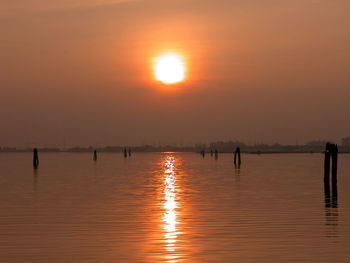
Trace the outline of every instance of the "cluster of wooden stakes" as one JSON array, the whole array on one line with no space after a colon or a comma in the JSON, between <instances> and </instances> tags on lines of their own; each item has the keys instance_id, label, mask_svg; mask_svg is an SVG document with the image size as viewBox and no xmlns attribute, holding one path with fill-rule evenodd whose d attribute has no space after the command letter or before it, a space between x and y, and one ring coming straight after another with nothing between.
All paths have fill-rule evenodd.
<instances>
[{"instance_id":1,"label":"cluster of wooden stakes","mask_svg":"<svg viewBox=\"0 0 350 263\"><path fill-rule=\"evenodd\" d=\"M241 161L241 152L240 147L237 147L235 151L234 152L234 165L239 168L242 162ZM210 156L213 157L214 155L215 160L218 160L218 153L219 153L217 149L213 150L215 151L211 150L210 151ZM204 159L207 151L204 150L200 151L200 155L201 154Z\"/></svg>"},{"instance_id":2,"label":"cluster of wooden stakes","mask_svg":"<svg viewBox=\"0 0 350 263\"><path fill-rule=\"evenodd\" d=\"M239 168L241 164L241 152L239 147L237 147L234 153L234 165ZM39 157L38 150L39 149L35 148L33 150L33 167L34 169L38 169L39 165ZM131 149L124 148L123 153L125 158L131 157ZM214 150L216 151L211 150L210 153L211 156L214 156L215 160L218 160L218 153L219 153L217 149ZM93 153L93 160L96 161L97 161L98 157L97 150L94 150ZM206 153L203 149L200 153L204 159Z\"/></svg>"},{"instance_id":3,"label":"cluster of wooden stakes","mask_svg":"<svg viewBox=\"0 0 350 263\"><path fill-rule=\"evenodd\" d=\"M33 150L33 167L34 169L38 169L39 165L39 157L38 150L39 149L35 148ZM131 156L131 149L124 148L123 154L124 152L124 158L132 157ZM94 150L93 155L93 160L96 161L97 161L98 156L97 154L97 150Z\"/></svg>"},{"instance_id":4,"label":"cluster of wooden stakes","mask_svg":"<svg viewBox=\"0 0 350 263\"><path fill-rule=\"evenodd\" d=\"M336 205L337 199L337 172L338 152L338 148L336 144L327 143L326 148L324 154L324 187L325 197L327 201L329 200L331 206ZM234 163L235 167L239 168L241 164L241 151L239 147L237 147L234 153ZM39 164L39 158L38 149L34 147L33 152L33 168L38 170ZM123 154L124 153L124 158L131 157L131 149L124 148ZM216 161L218 158L218 150L217 149L210 151L210 155L214 157ZM97 162L97 152L98 151L94 150L93 155L93 160ZM204 149L200 153L204 159L206 153ZM332 174L331 183L330 182L330 174ZM330 198L332 195L332 199Z\"/></svg>"}]
</instances>

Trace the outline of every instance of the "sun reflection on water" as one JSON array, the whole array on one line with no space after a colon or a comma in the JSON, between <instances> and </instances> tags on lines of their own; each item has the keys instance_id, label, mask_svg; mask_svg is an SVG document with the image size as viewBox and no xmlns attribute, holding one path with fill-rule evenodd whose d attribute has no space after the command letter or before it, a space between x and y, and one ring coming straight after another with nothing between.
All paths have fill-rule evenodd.
<instances>
[{"instance_id":1,"label":"sun reflection on water","mask_svg":"<svg viewBox=\"0 0 350 263\"><path fill-rule=\"evenodd\" d=\"M176 227L177 223L177 215L176 210L177 206L176 197L176 181L175 162L175 158L172 156L167 156L164 162L164 173L163 177L164 187L163 191L164 199L163 203L164 209L163 221L165 246L166 251L170 253L163 257L169 262L177 262L178 257L175 252L177 248L176 244L177 240L177 231Z\"/></svg>"}]
</instances>

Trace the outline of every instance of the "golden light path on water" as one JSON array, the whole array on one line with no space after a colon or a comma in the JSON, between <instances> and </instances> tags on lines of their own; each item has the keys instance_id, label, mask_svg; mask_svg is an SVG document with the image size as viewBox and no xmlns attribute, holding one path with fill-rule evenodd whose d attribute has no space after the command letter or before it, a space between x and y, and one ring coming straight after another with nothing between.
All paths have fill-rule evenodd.
<instances>
[{"instance_id":1,"label":"golden light path on water","mask_svg":"<svg viewBox=\"0 0 350 263\"><path fill-rule=\"evenodd\" d=\"M176 161L173 156L170 155L165 158L164 163L164 167L163 180L164 184L163 193L164 197L163 204L164 208L163 221L164 235L165 245L166 255L163 257L169 262L177 262L178 256L176 252L177 248L176 244L177 240L177 215L176 210L177 206L176 197L176 174L175 169Z\"/></svg>"}]
</instances>

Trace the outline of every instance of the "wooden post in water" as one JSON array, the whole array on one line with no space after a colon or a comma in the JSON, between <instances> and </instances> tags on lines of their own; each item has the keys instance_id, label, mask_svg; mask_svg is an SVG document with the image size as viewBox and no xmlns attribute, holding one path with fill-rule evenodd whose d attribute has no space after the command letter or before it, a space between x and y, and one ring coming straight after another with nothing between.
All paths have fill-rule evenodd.
<instances>
[{"instance_id":1,"label":"wooden post in water","mask_svg":"<svg viewBox=\"0 0 350 263\"><path fill-rule=\"evenodd\" d=\"M336 145L332 145L332 150L331 154L332 160L332 185L336 185L337 183L337 170L338 154L338 146Z\"/></svg>"},{"instance_id":2,"label":"wooden post in water","mask_svg":"<svg viewBox=\"0 0 350 263\"><path fill-rule=\"evenodd\" d=\"M337 207L337 195L338 197L337 190L337 172L338 154L338 147L337 145L333 145L332 154L332 203L333 207Z\"/></svg>"},{"instance_id":3,"label":"wooden post in water","mask_svg":"<svg viewBox=\"0 0 350 263\"><path fill-rule=\"evenodd\" d=\"M237 159L237 147L234 153L234 163L236 166Z\"/></svg>"},{"instance_id":4,"label":"wooden post in water","mask_svg":"<svg viewBox=\"0 0 350 263\"><path fill-rule=\"evenodd\" d=\"M237 167L237 165L240 166L241 164L241 156L240 147L237 147L234 154L234 163Z\"/></svg>"},{"instance_id":5,"label":"wooden post in water","mask_svg":"<svg viewBox=\"0 0 350 263\"><path fill-rule=\"evenodd\" d=\"M215 149L215 160L218 160L218 151L219 150Z\"/></svg>"},{"instance_id":6,"label":"wooden post in water","mask_svg":"<svg viewBox=\"0 0 350 263\"><path fill-rule=\"evenodd\" d=\"M127 158L127 150L125 146L124 149L124 157Z\"/></svg>"},{"instance_id":7,"label":"wooden post in water","mask_svg":"<svg viewBox=\"0 0 350 263\"><path fill-rule=\"evenodd\" d=\"M95 149L93 155L93 160L96 161L97 161L97 152Z\"/></svg>"},{"instance_id":8,"label":"wooden post in water","mask_svg":"<svg viewBox=\"0 0 350 263\"><path fill-rule=\"evenodd\" d=\"M324 183L325 201L326 207L337 207L337 196L338 198L337 189L337 171L338 153L338 149L337 145L328 143L327 142L325 151L324 168ZM330 188L330 170L332 173L332 187ZM331 194L332 198L330 200L330 189L333 189ZM332 164L332 170L331 167L331 162Z\"/></svg>"},{"instance_id":9,"label":"wooden post in water","mask_svg":"<svg viewBox=\"0 0 350 263\"><path fill-rule=\"evenodd\" d=\"M213 150L211 148L210 155L213 156Z\"/></svg>"},{"instance_id":10,"label":"wooden post in water","mask_svg":"<svg viewBox=\"0 0 350 263\"><path fill-rule=\"evenodd\" d=\"M129 147L128 152L128 156L131 157L131 149Z\"/></svg>"},{"instance_id":11,"label":"wooden post in water","mask_svg":"<svg viewBox=\"0 0 350 263\"><path fill-rule=\"evenodd\" d=\"M241 165L241 154L240 147L238 147L238 165Z\"/></svg>"},{"instance_id":12,"label":"wooden post in water","mask_svg":"<svg viewBox=\"0 0 350 263\"><path fill-rule=\"evenodd\" d=\"M38 152L37 148L34 148L33 151L33 168L36 169L38 168L39 164L39 159Z\"/></svg>"},{"instance_id":13,"label":"wooden post in water","mask_svg":"<svg viewBox=\"0 0 350 263\"><path fill-rule=\"evenodd\" d=\"M327 142L325 151L324 166L324 181L325 185L329 185L330 181L329 179L330 175L330 169L331 151L331 144Z\"/></svg>"}]
</instances>

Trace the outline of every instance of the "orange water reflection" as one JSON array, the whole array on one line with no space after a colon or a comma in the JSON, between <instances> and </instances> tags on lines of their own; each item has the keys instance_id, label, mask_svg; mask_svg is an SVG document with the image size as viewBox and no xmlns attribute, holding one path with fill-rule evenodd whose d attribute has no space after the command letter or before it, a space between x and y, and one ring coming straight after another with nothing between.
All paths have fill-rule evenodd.
<instances>
[{"instance_id":1,"label":"orange water reflection","mask_svg":"<svg viewBox=\"0 0 350 263\"><path fill-rule=\"evenodd\" d=\"M163 182L164 184L163 193L163 209L164 207L163 220L164 236L166 255L163 257L169 262L178 262L178 255L177 251L178 247L176 243L178 234L177 229L177 214L176 210L179 204L177 202L176 196L177 192L176 183L176 171L175 169L176 161L174 156L169 155L165 158L164 163Z\"/></svg>"}]
</instances>

